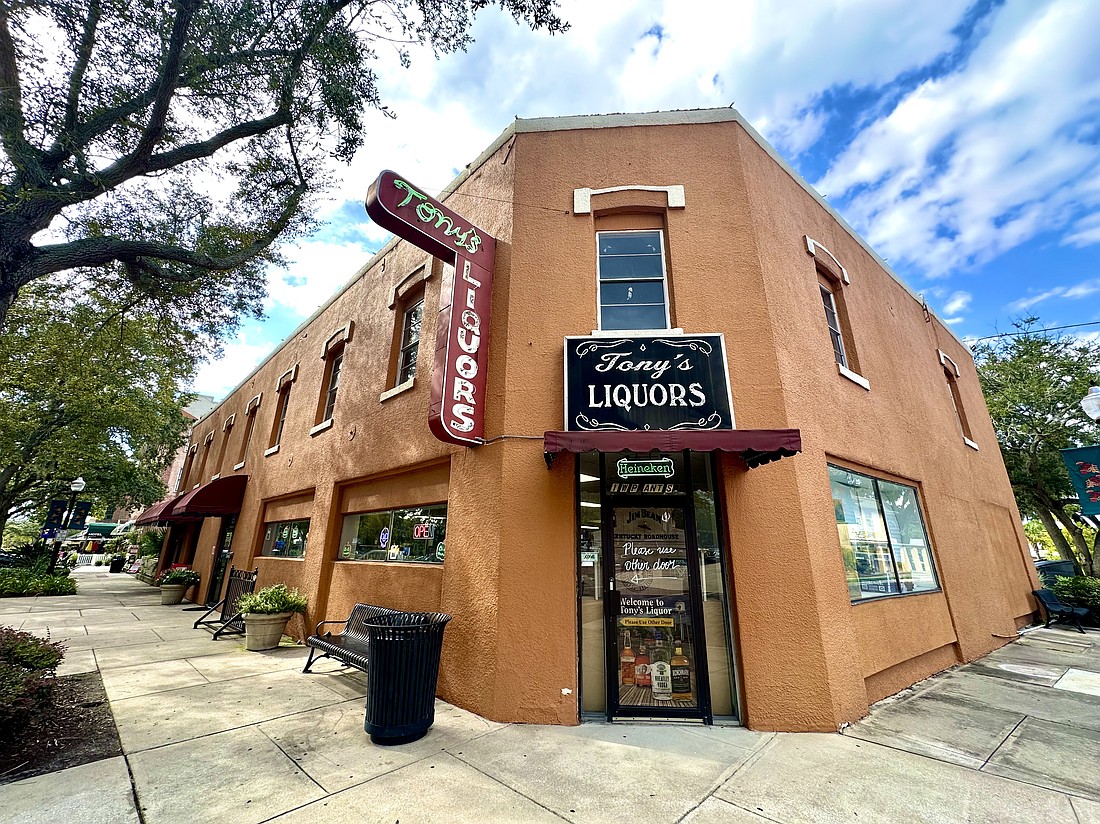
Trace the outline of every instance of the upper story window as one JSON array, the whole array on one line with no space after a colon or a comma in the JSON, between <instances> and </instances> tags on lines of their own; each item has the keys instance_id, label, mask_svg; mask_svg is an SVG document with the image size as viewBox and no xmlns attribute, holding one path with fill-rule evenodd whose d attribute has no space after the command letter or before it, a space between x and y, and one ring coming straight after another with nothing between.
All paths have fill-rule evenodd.
<instances>
[{"instance_id":1,"label":"upper story window","mask_svg":"<svg viewBox=\"0 0 1100 824\"><path fill-rule=\"evenodd\" d=\"M870 390L870 384L861 373L844 290L850 283L848 272L829 250L808 236L804 236L807 250L814 258L820 297L831 347L839 374L866 389Z\"/></svg>"},{"instance_id":2,"label":"upper story window","mask_svg":"<svg viewBox=\"0 0 1100 824\"><path fill-rule=\"evenodd\" d=\"M235 413L227 418L223 424L223 434L218 454L214 468L216 470L215 477L220 476L228 445L235 422Z\"/></svg>"},{"instance_id":3,"label":"upper story window","mask_svg":"<svg viewBox=\"0 0 1100 824\"><path fill-rule=\"evenodd\" d=\"M321 390L318 402L315 425L309 434L313 435L331 427L343 364L346 345L350 340L354 323L350 322L334 332L326 341L322 348L321 357L325 364L321 384Z\"/></svg>"},{"instance_id":4,"label":"upper story window","mask_svg":"<svg viewBox=\"0 0 1100 824\"><path fill-rule=\"evenodd\" d=\"M244 435L241 442L236 464L234 467L235 470L243 467L245 463L248 449L255 429L258 409L262 398L262 392L253 397L246 406L245 413L246 418Z\"/></svg>"},{"instance_id":5,"label":"upper story window","mask_svg":"<svg viewBox=\"0 0 1100 824\"><path fill-rule=\"evenodd\" d=\"M203 483L206 466L214 438L214 432L210 431L205 438L200 461L196 477L195 487Z\"/></svg>"},{"instance_id":6,"label":"upper story window","mask_svg":"<svg viewBox=\"0 0 1100 824\"><path fill-rule=\"evenodd\" d=\"M664 253L663 231L658 230L597 231L599 310L599 329L604 330L649 330L670 328L670 317Z\"/></svg>"},{"instance_id":7,"label":"upper story window","mask_svg":"<svg viewBox=\"0 0 1100 824\"><path fill-rule=\"evenodd\" d=\"M962 399L958 382L960 372L957 363L942 351L938 351L939 359L943 369L948 388L948 393L960 428L963 436L964 443L973 448L978 450L978 444L974 441L966 412Z\"/></svg>"},{"instance_id":8,"label":"upper story window","mask_svg":"<svg viewBox=\"0 0 1100 824\"><path fill-rule=\"evenodd\" d=\"M424 301L423 289L406 302L402 314L402 328L398 358L396 384L400 385L412 380L416 375L421 326L423 317Z\"/></svg>"},{"instance_id":9,"label":"upper story window","mask_svg":"<svg viewBox=\"0 0 1100 824\"><path fill-rule=\"evenodd\" d=\"M291 393L291 389L298 373L298 367L296 363L291 369L281 375L276 384L277 397L268 448L265 452L265 456L278 451L286 421Z\"/></svg>"},{"instance_id":10,"label":"upper story window","mask_svg":"<svg viewBox=\"0 0 1100 824\"><path fill-rule=\"evenodd\" d=\"M188 450L185 462L181 470L178 482L177 481L176 492L186 488L186 484L189 479L190 474L193 467L195 457L197 453L198 445L193 443Z\"/></svg>"}]
</instances>

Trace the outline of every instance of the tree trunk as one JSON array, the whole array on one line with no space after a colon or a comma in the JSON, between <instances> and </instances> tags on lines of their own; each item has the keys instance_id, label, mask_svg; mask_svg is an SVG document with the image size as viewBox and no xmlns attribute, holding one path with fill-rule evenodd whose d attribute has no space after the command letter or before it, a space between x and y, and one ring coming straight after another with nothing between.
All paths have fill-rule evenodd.
<instances>
[{"instance_id":1,"label":"tree trunk","mask_svg":"<svg viewBox=\"0 0 1100 824\"><path fill-rule=\"evenodd\" d=\"M1055 515L1048 507L1038 504L1035 508L1060 557L1064 560L1072 562L1076 574L1081 574L1081 564L1061 530Z\"/></svg>"}]
</instances>

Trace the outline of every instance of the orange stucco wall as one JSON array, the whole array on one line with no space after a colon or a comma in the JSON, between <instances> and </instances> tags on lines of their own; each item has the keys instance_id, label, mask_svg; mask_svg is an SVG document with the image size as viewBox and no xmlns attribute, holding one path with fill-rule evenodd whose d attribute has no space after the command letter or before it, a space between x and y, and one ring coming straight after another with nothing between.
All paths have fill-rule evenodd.
<instances>
[{"instance_id":1,"label":"orange stucco wall","mask_svg":"<svg viewBox=\"0 0 1100 824\"><path fill-rule=\"evenodd\" d=\"M425 423L442 266L406 242L389 245L346 288L194 429L193 443L238 414L223 466L206 466L206 476L241 471L250 478L233 545L235 566L250 566L259 550L265 521L310 517L309 545L304 560L256 558L261 584L283 580L307 593L311 606L297 633L321 619L343 618L355 602L450 612L439 685L442 697L496 720L577 723L578 672L574 461L563 455L548 471L542 460L542 432L562 428L562 338L596 329L596 229L652 221L665 227L673 324L688 333L724 333L734 410L740 428L799 428L804 442L801 455L750 471L733 455L718 459L739 690L746 724L759 729L828 730L864 715L869 703L957 661L975 658L1001 644L1032 609L1028 593L1035 586L1018 517L970 356L945 328L737 121L599 128L518 128L465 177L445 202L498 238L486 405L486 445L467 450L432 440ZM850 604L827 474L829 461L917 486L943 591ZM336 561L344 513L447 501L447 561L442 565ZM870 391L837 373L822 314L814 257L807 252L806 234L830 250L851 277L843 292L860 371ZM419 373L412 389L381 401L393 371L393 345L400 295L420 282L419 266L427 273ZM346 349L333 426L312 436L324 368L322 344L350 320L355 328ZM573 189L675 185L684 186L686 208L669 208L661 192L629 191L592 195L592 213L573 213ZM958 382L978 450L965 445L951 406L937 349L959 364ZM266 455L278 377L298 365L279 451ZM234 470L247 401L262 392L258 422L242 469ZM210 563L219 523L208 518L199 538L195 567Z\"/></svg>"}]
</instances>

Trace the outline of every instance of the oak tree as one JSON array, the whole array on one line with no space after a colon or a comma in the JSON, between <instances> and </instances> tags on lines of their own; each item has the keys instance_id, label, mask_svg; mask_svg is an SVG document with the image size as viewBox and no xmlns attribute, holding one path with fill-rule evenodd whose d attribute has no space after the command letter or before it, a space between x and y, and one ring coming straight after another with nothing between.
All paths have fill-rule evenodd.
<instances>
[{"instance_id":1,"label":"oak tree","mask_svg":"<svg viewBox=\"0 0 1100 824\"><path fill-rule=\"evenodd\" d=\"M307 228L310 196L328 184L328 160L349 161L363 140L363 113L369 108L384 110L373 65L387 56L408 65L411 44L428 44L437 55L467 48L474 17L490 0L0 0L0 328L20 288L39 279L71 268L113 269L144 294L171 302L178 293L219 297L236 306L255 306L262 291L261 269L272 258L274 241ZM497 0L516 21L554 34L568 27L555 13L556 0Z\"/></svg>"},{"instance_id":2,"label":"oak tree","mask_svg":"<svg viewBox=\"0 0 1100 824\"><path fill-rule=\"evenodd\" d=\"M1072 561L1087 574L1099 573L1096 540L1073 517L1080 509L1059 449L1100 443L1100 426L1085 415L1079 401L1098 380L1100 343L1073 336L1042 331L1037 325L1038 319L1031 316L1016 323L1018 334L979 343L973 348L979 376L1018 505L1023 514L1040 519L1061 558Z\"/></svg>"}]
</instances>

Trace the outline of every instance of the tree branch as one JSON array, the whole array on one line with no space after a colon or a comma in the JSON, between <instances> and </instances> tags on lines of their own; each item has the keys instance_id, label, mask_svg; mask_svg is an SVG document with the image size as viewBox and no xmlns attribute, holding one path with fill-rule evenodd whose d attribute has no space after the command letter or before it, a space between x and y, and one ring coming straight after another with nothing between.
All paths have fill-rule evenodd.
<instances>
[{"instance_id":1,"label":"tree branch","mask_svg":"<svg viewBox=\"0 0 1100 824\"><path fill-rule=\"evenodd\" d=\"M101 14L100 0L90 0L88 11L76 57L76 61L71 74L64 119L64 133L71 134L76 126L79 107L79 100L83 85L84 77L88 67L94 46L96 32Z\"/></svg>"},{"instance_id":2,"label":"tree branch","mask_svg":"<svg viewBox=\"0 0 1100 824\"><path fill-rule=\"evenodd\" d=\"M25 135L25 121L22 108L22 90L14 43L9 26L9 5L5 2L0 2L0 138L5 150L21 177L37 183L41 178L40 151L27 141Z\"/></svg>"}]
</instances>

